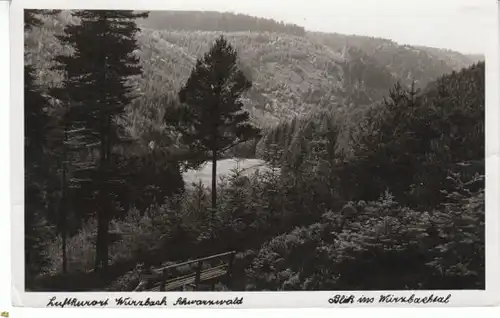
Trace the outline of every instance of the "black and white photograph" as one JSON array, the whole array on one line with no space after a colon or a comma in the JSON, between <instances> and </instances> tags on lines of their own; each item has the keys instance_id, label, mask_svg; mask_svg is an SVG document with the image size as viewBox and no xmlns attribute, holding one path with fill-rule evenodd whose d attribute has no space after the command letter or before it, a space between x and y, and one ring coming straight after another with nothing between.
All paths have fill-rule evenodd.
<instances>
[{"instance_id":1,"label":"black and white photograph","mask_svg":"<svg viewBox=\"0 0 500 318\"><path fill-rule=\"evenodd\" d=\"M81 9L24 9L24 86L23 107L24 229L12 229L23 234L24 284L26 292L166 292L194 291L237 292L486 290L485 232L486 134L485 94L486 40L481 36L488 7L470 5L446 5L401 1L379 6L344 3L324 9L321 0L288 6L282 1L233 1L227 10L220 6L167 10Z\"/></svg>"}]
</instances>

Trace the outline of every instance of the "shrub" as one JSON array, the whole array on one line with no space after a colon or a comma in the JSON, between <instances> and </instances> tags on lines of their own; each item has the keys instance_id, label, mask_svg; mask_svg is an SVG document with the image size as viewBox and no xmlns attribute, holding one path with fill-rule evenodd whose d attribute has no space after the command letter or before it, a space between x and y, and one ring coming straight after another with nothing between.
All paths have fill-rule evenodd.
<instances>
[{"instance_id":1,"label":"shrub","mask_svg":"<svg viewBox=\"0 0 500 318\"><path fill-rule=\"evenodd\" d=\"M67 255L68 272L86 272L94 268L95 260L95 251L94 240L98 223L93 219L91 219L85 223L77 234L67 239L66 251ZM50 261L49 264L45 270L46 274L53 275L62 271L62 240L59 235L48 247L47 249Z\"/></svg>"},{"instance_id":2,"label":"shrub","mask_svg":"<svg viewBox=\"0 0 500 318\"><path fill-rule=\"evenodd\" d=\"M323 215L322 221L306 227L299 227L288 233L278 236L263 244L247 270L247 290L294 290L298 289L321 290L371 290L484 288L484 187L474 192L468 189L483 179L479 175L467 182L462 181L459 174L453 174L449 177L455 184L457 190L446 194L450 201L434 211L415 211L396 202L388 192L378 200L366 203L362 201L350 204L339 212L328 212Z\"/></svg>"},{"instance_id":3,"label":"shrub","mask_svg":"<svg viewBox=\"0 0 500 318\"><path fill-rule=\"evenodd\" d=\"M141 281L140 266L136 266L133 270L128 272L124 275L113 281L106 289L108 291L132 291L138 286Z\"/></svg>"},{"instance_id":4,"label":"shrub","mask_svg":"<svg viewBox=\"0 0 500 318\"><path fill-rule=\"evenodd\" d=\"M484 180L484 175L477 175L468 181L463 181L460 173L453 173L449 178L453 183L455 187L454 191L444 191L450 202L444 204L444 209L433 216L433 221L439 239L437 243L430 251L436 257L427 264L431 269L435 278L432 282L432 287L460 289L464 287L481 289L485 289L485 207L484 186L474 191L469 188L473 188L477 183L482 184Z\"/></svg>"}]
</instances>

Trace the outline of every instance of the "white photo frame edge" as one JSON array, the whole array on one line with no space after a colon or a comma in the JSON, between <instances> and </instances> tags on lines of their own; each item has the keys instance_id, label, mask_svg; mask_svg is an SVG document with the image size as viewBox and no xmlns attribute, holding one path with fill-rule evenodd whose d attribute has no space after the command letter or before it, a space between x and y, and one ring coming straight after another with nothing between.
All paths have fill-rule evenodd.
<instances>
[{"instance_id":1,"label":"white photo frame edge","mask_svg":"<svg viewBox=\"0 0 500 318\"><path fill-rule=\"evenodd\" d=\"M124 296L139 300L149 297L157 299L167 296L169 308L176 308L173 304L179 297L213 300L243 297L245 302L237 308L341 307L327 303L328 299L337 294L376 297L382 294L391 294L403 296L415 293L420 297L432 294L443 296L452 294L449 304L417 305L421 306L488 306L500 304L500 220L499 216L500 200L500 131L498 125L500 117L498 45L499 41L498 20L500 7L493 1L462 1L489 6L496 13L487 20L490 26L484 40L490 43L486 53L486 232L486 291L368 291L344 292L340 291L260 292L226 292L222 293L204 292L126 293L37 293L24 291L24 234L20 229L24 229L24 159L23 138L24 134L23 119L23 51L23 9L119 9L152 10L199 9L199 1L171 1L166 5L164 1L156 0L137 2L130 0L96 0L78 1L50 0L39 1L33 0L13 0L10 9L10 50L11 62L10 79L11 86L10 123L11 143L10 147L12 203L11 219L12 277L12 302L14 306L45 307L50 298L76 297L81 300L112 299ZM403 304L374 304L361 305L341 305L345 307L366 307L370 306L409 307ZM326 5L342 5L337 1L323 1ZM453 2L457 0L441 0L440 4ZM193 306L200 308L213 308L213 306ZM419 1L431 5L433 1ZM220 0L215 2L222 5L225 0ZM285 2L291 6L295 0Z\"/></svg>"}]
</instances>

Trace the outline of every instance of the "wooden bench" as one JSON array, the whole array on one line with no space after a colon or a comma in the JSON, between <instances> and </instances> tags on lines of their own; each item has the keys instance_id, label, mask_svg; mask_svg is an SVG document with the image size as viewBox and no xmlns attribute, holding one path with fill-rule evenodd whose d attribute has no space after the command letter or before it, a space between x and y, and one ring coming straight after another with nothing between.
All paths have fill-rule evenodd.
<instances>
[{"instance_id":1,"label":"wooden bench","mask_svg":"<svg viewBox=\"0 0 500 318\"><path fill-rule=\"evenodd\" d=\"M200 283L211 283L212 289L216 281L226 278L228 284L231 276L233 260L236 253L235 251L231 251L185 262L171 265L158 269L154 269L152 274L144 276L144 280L136 290L140 289L141 284L146 285L145 289L149 291L168 291L182 289L187 286L192 287L196 290L199 287ZM185 267L196 264L196 271L179 277L172 278L171 276L172 271L180 267ZM216 260L221 260L222 264L220 265L203 269L203 264L210 261L214 261Z\"/></svg>"}]
</instances>

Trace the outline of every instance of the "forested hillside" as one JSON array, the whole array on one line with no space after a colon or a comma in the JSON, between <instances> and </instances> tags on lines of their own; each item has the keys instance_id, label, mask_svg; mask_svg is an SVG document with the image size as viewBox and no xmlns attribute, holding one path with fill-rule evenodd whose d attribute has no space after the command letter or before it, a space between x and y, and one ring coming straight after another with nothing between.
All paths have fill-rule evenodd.
<instances>
[{"instance_id":1,"label":"forested hillside","mask_svg":"<svg viewBox=\"0 0 500 318\"><path fill-rule=\"evenodd\" d=\"M362 36L351 36L333 33L326 33L310 32L307 36L315 40L336 50L341 50L345 47L356 47L373 59L375 63L386 66L390 73L396 78L408 86L413 80L421 87L425 86L428 82L446 73L463 68L484 59L478 57L468 56L454 51L420 46L401 45L391 40Z\"/></svg>"},{"instance_id":2,"label":"forested hillside","mask_svg":"<svg viewBox=\"0 0 500 318\"><path fill-rule=\"evenodd\" d=\"M246 16L207 12L162 12L155 13L141 23L148 27L137 34L140 48L137 52L144 70L144 75L139 84L139 88L145 96L135 103L141 107L164 100L168 92L178 90L187 77L197 58L206 51L220 32L208 26L223 15L231 27L219 31L228 31L227 36L239 53L241 67L253 82L253 87L248 93L245 103L252 116L261 124L273 124L281 119L304 115L316 110L365 105L378 101L398 79L408 86L414 79L420 88L439 76L470 65L475 61L459 53L402 46L389 40L326 33L310 33L300 36L270 28L261 30L247 25L251 22L260 26L259 19ZM58 82L59 78L45 68L55 54L64 51L53 35L62 32L63 25L77 21L63 11L59 16L45 18L44 26L29 33L27 39L28 49L34 62L42 72L40 79L43 84ZM155 18L169 25L167 29L156 25ZM189 22L190 27L188 31L183 25Z\"/></svg>"},{"instance_id":3,"label":"forested hillside","mask_svg":"<svg viewBox=\"0 0 500 318\"><path fill-rule=\"evenodd\" d=\"M484 149L484 62L458 72L444 76L422 94L397 85L390 91L385 102L375 106L363 114L338 118L336 114L322 114L308 120L296 121L278 126L263 139L262 151L271 162L279 162L289 174L302 181L302 193L308 193L309 200L289 203L287 211L296 211L296 217L304 217L304 211L318 211L308 217L308 222L298 222L295 228L266 242L258 251L247 252L252 256L246 271L247 285L254 289L329 289L352 290L360 289L471 288L484 288ZM335 132L349 130L348 142ZM346 200L351 202L341 209L333 206Z\"/></svg>"},{"instance_id":4,"label":"forested hillside","mask_svg":"<svg viewBox=\"0 0 500 318\"><path fill-rule=\"evenodd\" d=\"M242 32L273 32L301 36L305 35L305 29L300 26L270 19L260 18L242 14L226 13L211 11L151 11L147 19L138 20L138 25L145 28L160 30L204 31Z\"/></svg>"},{"instance_id":5,"label":"forested hillside","mask_svg":"<svg viewBox=\"0 0 500 318\"><path fill-rule=\"evenodd\" d=\"M134 291L149 269L233 250L237 252L230 284L218 283L216 290L330 290L485 289L484 218L485 66L455 52L402 46L388 40L330 34L291 35L282 30L268 32L245 25L250 31L221 33L213 31L214 14L195 13L199 20L191 26L208 30L183 30L185 17L167 22L164 30L140 29L137 24L148 13L85 10L81 11L32 11L26 13L25 96L25 236L26 282L27 290ZM217 164L231 156L254 158L263 168L249 173L237 168L222 175ZM211 188L204 182L185 184L184 171L202 172L208 161ZM255 21L246 16L226 15L228 21Z\"/></svg>"}]
</instances>

